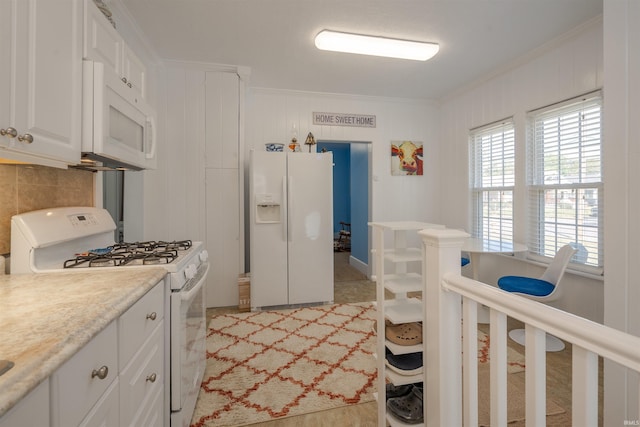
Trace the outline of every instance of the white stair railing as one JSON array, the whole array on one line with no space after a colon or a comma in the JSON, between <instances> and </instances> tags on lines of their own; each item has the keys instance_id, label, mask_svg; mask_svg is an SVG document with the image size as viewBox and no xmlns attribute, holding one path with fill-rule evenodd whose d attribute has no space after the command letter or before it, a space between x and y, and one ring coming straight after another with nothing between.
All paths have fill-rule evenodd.
<instances>
[{"instance_id":1,"label":"white stair railing","mask_svg":"<svg viewBox=\"0 0 640 427\"><path fill-rule=\"evenodd\" d=\"M460 251L467 234L457 230L441 230L424 230L419 233L423 241L423 274L426 311L425 325L427 338L425 349L427 355L425 367L427 381L425 385L426 426L478 426L477 307L479 303L490 309L490 414L492 426L507 426L507 317L515 318L525 323L526 337L525 355L526 407L526 426L546 426L546 369L545 334L550 333L572 344L572 425L581 427L598 426L598 356L611 360L633 371L640 372L640 338L525 298L503 291L498 288L460 276Z\"/></svg>"}]
</instances>

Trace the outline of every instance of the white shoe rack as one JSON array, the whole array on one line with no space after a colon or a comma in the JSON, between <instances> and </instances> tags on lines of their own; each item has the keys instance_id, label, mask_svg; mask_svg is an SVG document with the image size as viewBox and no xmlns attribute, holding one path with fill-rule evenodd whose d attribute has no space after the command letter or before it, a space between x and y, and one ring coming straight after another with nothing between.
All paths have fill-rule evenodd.
<instances>
[{"instance_id":1,"label":"white shoe rack","mask_svg":"<svg viewBox=\"0 0 640 427\"><path fill-rule=\"evenodd\" d=\"M387 348L394 354L405 354L423 351L423 344L409 346L402 346L387 341L385 337L385 320L395 324L418 322L424 322L426 314L422 298L409 297L409 293L423 293L422 266L422 248L417 232L424 229L445 228L441 225L411 221L402 221L398 222L369 222L373 232L373 246L372 255L376 285L377 325L378 334L376 355L377 359L378 379L377 390L378 426L419 426L425 424L405 424L387 412L385 393L386 383L389 382L397 386L425 381L424 359L422 373L414 375L402 375L387 367L385 353ZM393 299L385 300L385 290L393 294ZM423 343L425 339L423 326Z\"/></svg>"}]
</instances>

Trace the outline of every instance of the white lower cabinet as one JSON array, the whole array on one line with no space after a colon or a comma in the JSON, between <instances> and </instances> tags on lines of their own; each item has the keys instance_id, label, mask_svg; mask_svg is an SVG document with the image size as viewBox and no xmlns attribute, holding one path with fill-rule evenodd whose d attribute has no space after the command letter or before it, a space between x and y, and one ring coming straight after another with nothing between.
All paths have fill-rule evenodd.
<instances>
[{"instance_id":1,"label":"white lower cabinet","mask_svg":"<svg viewBox=\"0 0 640 427\"><path fill-rule=\"evenodd\" d=\"M164 286L156 286L125 312L118 320L119 353L119 357L121 369L125 369L131 360L137 353L141 351L141 348L158 326L162 324L164 317L164 303L165 293Z\"/></svg>"},{"instance_id":2,"label":"white lower cabinet","mask_svg":"<svg viewBox=\"0 0 640 427\"><path fill-rule=\"evenodd\" d=\"M119 426L130 426L135 427L146 425L141 419L148 418L147 414L150 408L156 405L155 398L158 392L165 390L166 367L165 360L165 300L166 290L163 282L150 291L118 319L119 332L120 394L120 419ZM164 424L164 400L160 400L161 405L158 410L159 422L153 425L160 426Z\"/></svg>"},{"instance_id":3,"label":"white lower cabinet","mask_svg":"<svg viewBox=\"0 0 640 427\"><path fill-rule=\"evenodd\" d=\"M52 414L52 427L59 427L76 426L81 423L100 399L118 375L117 339L117 331L116 322L112 322L52 375L51 380Z\"/></svg>"},{"instance_id":4,"label":"white lower cabinet","mask_svg":"<svg viewBox=\"0 0 640 427\"><path fill-rule=\"evenodd\" d=\"M163 391L160 387L156 394L152 398L150 404L146 410L142 412L141 417L136 425L142 427L153 427L162 426L164 421L164 412L163 410L164 406Z\"/></svg>"},{"instance_id":5,"label":"white lower cabinet","mask_svg":"<svg viewBox=\"0 0 640 427\"><path fill-rule=\"evenodd\" d=\"M153 398L163 389L164 379L163 335L164 329L162 325L158 326L132 362L120 373L120 426L128 426L137 427L145 424L140 421L147 416L147 410L155 403Z\"/></svg>"},{"instance_id":6,"label":"white lower cabinet","mask_svg":"<svg viewBox=\"0 0 640 427\"><path fill-rule=\"evenodd\" d=\"M51 422L33 423L28 425L60 427L81 426L86 427L95 426L112 427L129 426L163 426L165 422L165 395L166 359L165 338L165 284L163 280L96 336L51 376ZM16 427L15 423L7 426Z\"/></svg>"},{"instance_id":7,"label":"white lower cabinet","mask_svg":"<svg viewBox=\"0 0 640 427\"><path fill-rule=\"evenodd\" d=\"M23 427L46 426L50 426L50 415L49 410L50 406L49 383L49 379L46 379L10 410L0 418L0 427Z\"/></svg>"},{"instance_id":8,"label":"white lower cabinet","mask_svg":"<svg viewBox=\"0 0 640 427\"><path fill-rule=\"evenodd\" d=\"M101 397L93 408L89 412L80 424L80 427L95 427L114 426L118 425L119 415L119 407L118 392L120 383L117 377Z\"/></svg>"}]
</instances>

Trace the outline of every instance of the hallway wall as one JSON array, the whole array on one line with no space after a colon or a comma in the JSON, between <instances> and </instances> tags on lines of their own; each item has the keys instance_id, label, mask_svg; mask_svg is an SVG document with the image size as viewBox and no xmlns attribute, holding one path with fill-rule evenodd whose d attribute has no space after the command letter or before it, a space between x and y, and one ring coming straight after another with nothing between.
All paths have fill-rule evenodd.
<instances>
[{"instance_id":1,"label":"hallway wall","mask_svg":"<svg viewBox=\"0 0 640 427\"><path fill-rule=\"evenodd\" d=\"M318 151L326 150L332 152L333 156L333 218L334 220L333 229L335 236L341 229L340 221L350 223L351 219L350 198L351 200L350 185L350 144L338 142L334 143L329 143L318 141Z\"/></svg>"}]
</instances>

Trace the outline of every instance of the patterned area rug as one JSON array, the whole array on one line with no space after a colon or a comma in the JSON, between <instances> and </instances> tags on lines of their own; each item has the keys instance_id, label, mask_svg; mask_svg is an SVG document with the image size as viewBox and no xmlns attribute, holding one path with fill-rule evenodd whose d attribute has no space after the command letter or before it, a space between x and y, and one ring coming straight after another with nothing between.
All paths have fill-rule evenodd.
<instances>
[{"instance_id":1,"label":"patterned area rug","mask_svg":"<svg viewBox=\"0 0 640 427\"><path fill-rule=\"evenodd\" d=\"M512 427L521 426L525 425L526 406L525 405L525 383L524 374L508 374L507 379L507 423ZM478 425L482 427L491 427L490 416L490 370L488 364L481 364L478 371L479 375L478 380L478 396L479 400L478 413ZM565 410L552 400L547 398L546 402L547 426L564 426L571 425L571 422L564 417L548 417L564 414ZM555 424L555 422L560 422L560 424Z\"/></svg>"},{"instance_id":2,"label":"patterned area rug","mask_svg":"<svg viewBox=\"0 0 640 427\"><path fill-rule=\"evenodd\" d=\"M525 356L510 347L507 347L507 372L510 374L525 371ZM488 365L490 360L489 356L490 352L490 337L482 331L478 329L478 361L480 365L486 364Z\"/></svg>"},{"instance_id":3,"label":"patterned area rug","mask_svg":"<svg viewBox=\"0 0 640 427\"><path fill-rule=\"evenodd\" d=\"M375 316L375 307L370 303L330 305L295 309L222 315L212 318L208 329L207 348L207 367L192 422L192 427L243 425L371 401L375 387L376 368L374 355L376 340L372 327Z\"/></svg>"},{"instance_id":4,"label":"patterned area rug","mask_svg":"<svg viewBox=\"0 0 640 427\"><path fill-rule=\"evenodd\" d=\"M208 328L207 345L207 367L192 422L192 427L237 426L261 422L354 404L372 401L375 389L376 371L375 353L376 337L372 327L377 313L372 303L352 303L293 309L219 315L212 318ZM489 365L490 336L478 330L478 357L480 365ZM508 347L508 373L524 371L524 356Z\"/></svg>"}]
</instances>

